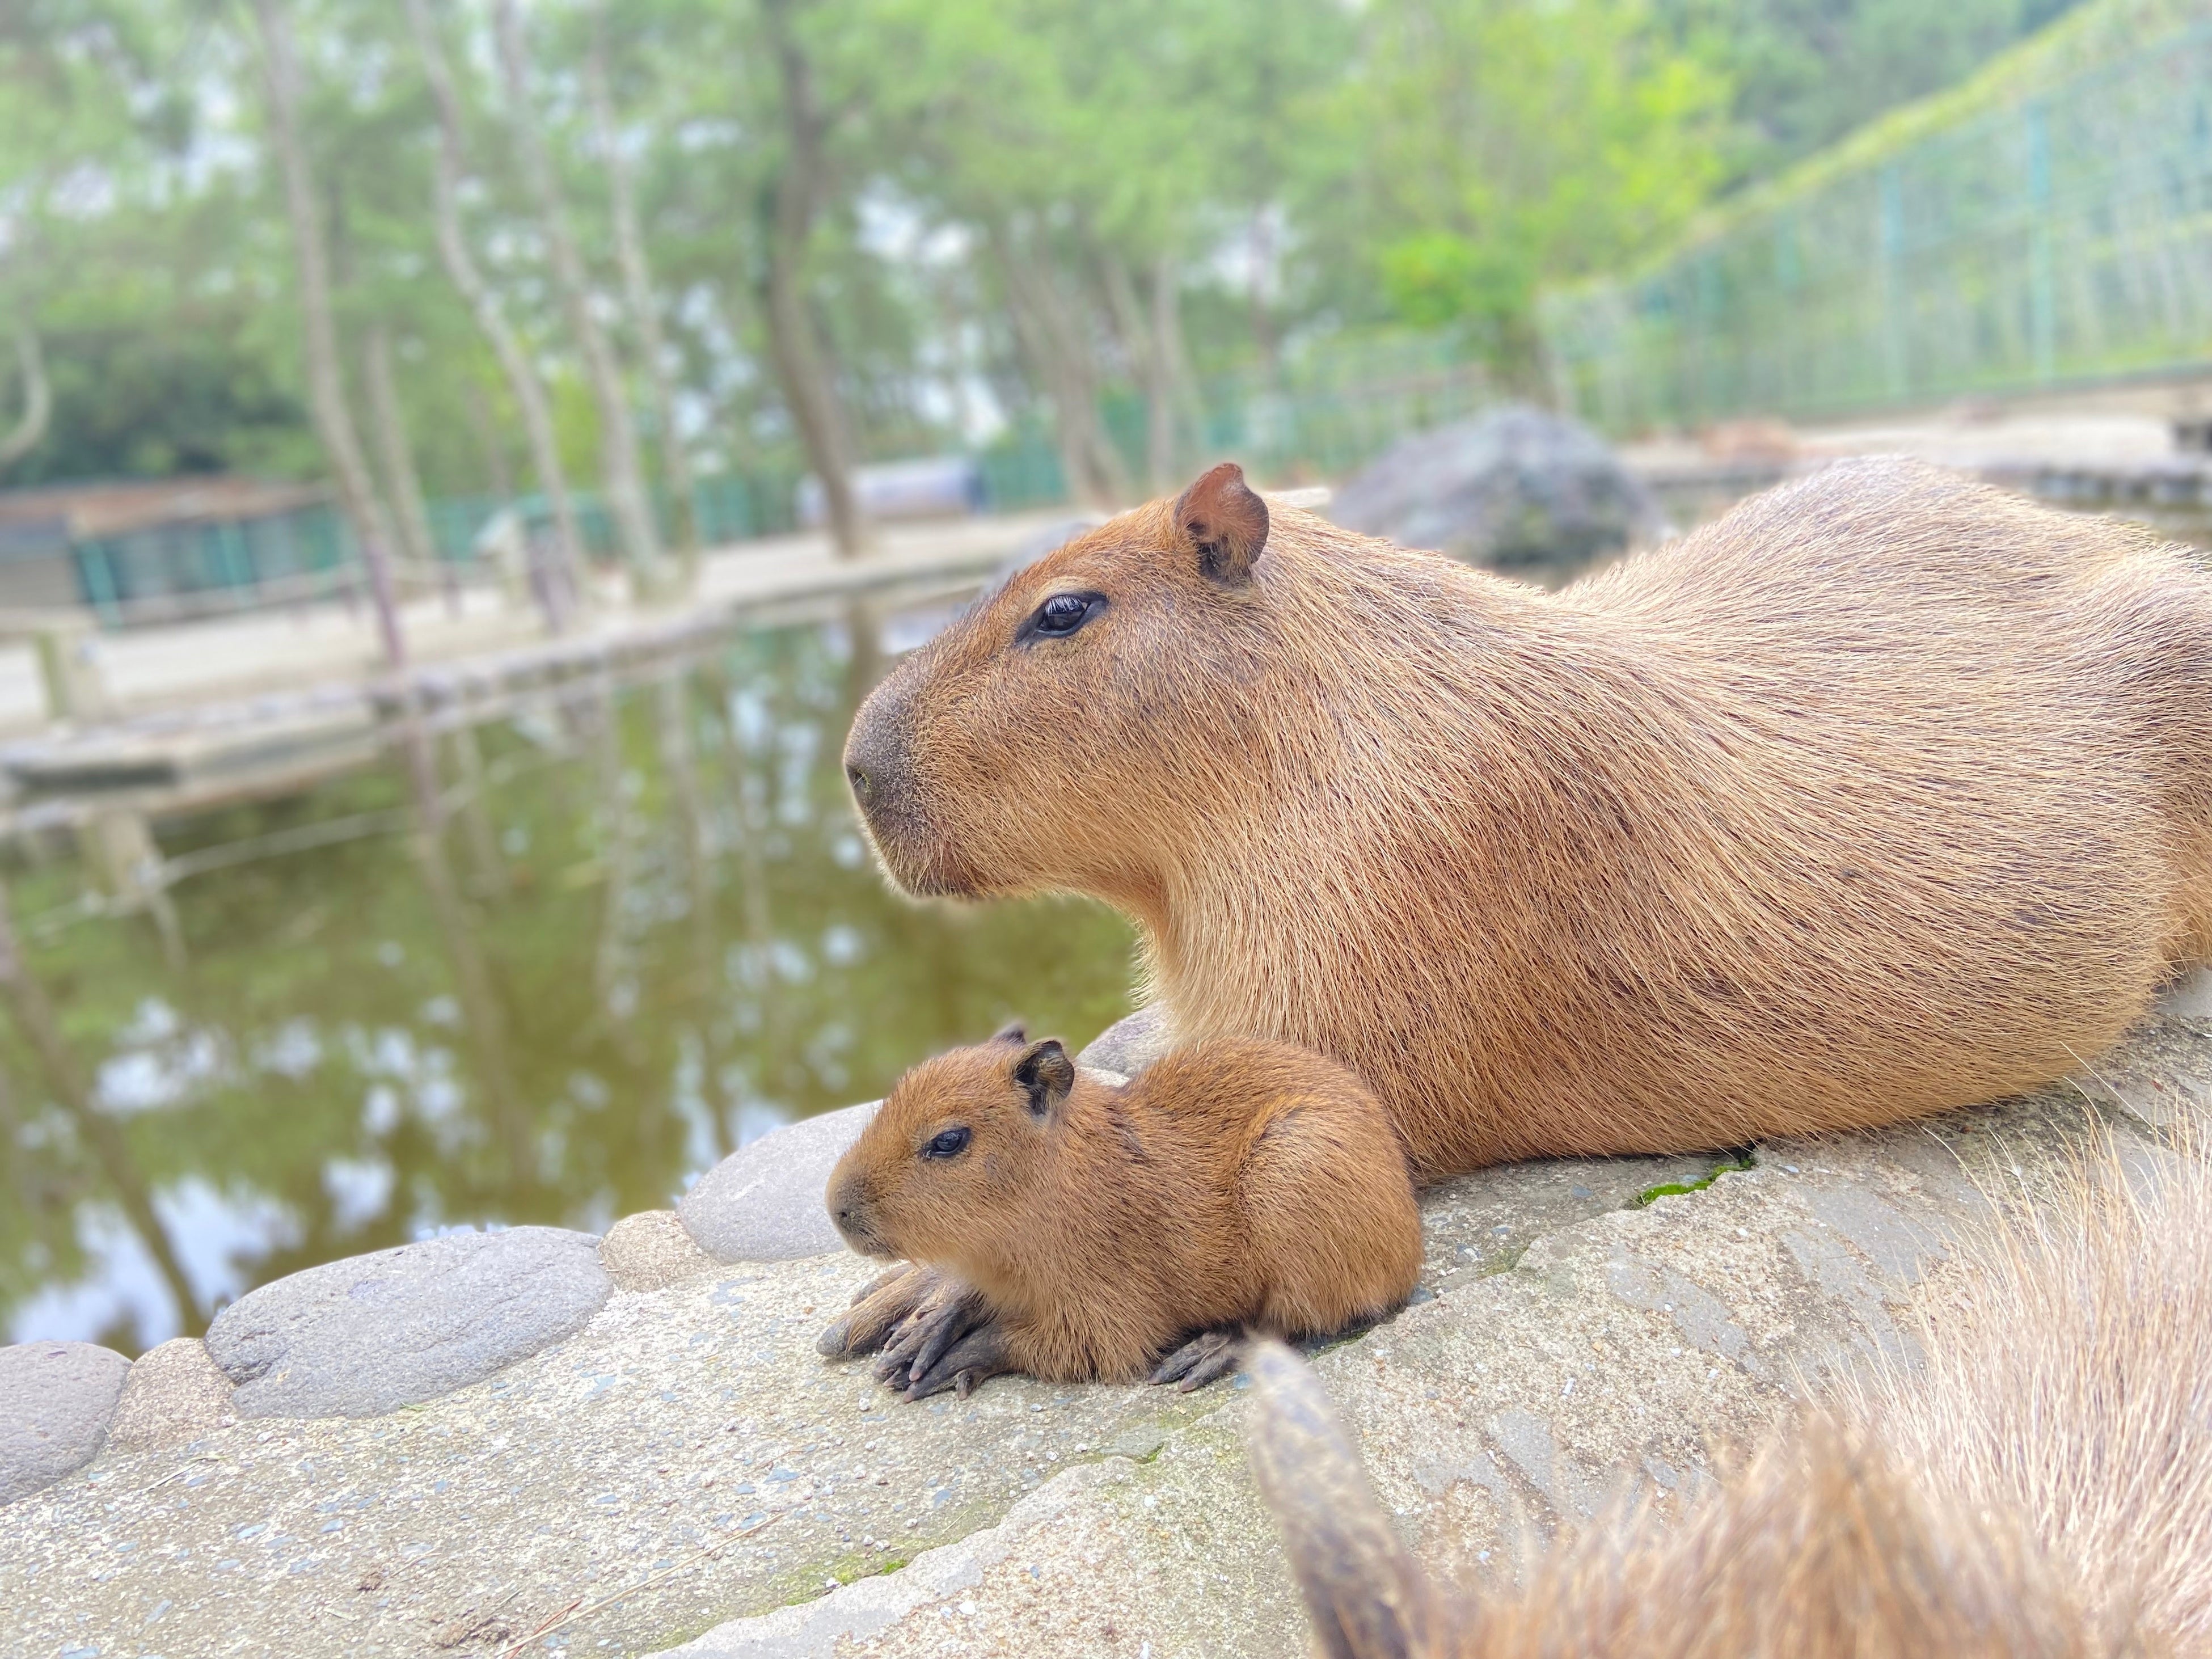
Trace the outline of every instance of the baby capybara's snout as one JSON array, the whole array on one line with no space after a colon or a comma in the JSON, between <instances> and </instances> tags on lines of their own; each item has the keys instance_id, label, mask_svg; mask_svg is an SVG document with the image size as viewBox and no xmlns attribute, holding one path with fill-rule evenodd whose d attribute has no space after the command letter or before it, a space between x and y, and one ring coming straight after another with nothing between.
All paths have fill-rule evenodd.
<instances>
[{"instance_id":1,"label":"baby capybara's snout","mask_svg":"<svg viewBox=\"0 0 2212 1659\"><path fill-rule=\"evenodd\" d=\"M840 1169L834 1172L824 1200L834 1225L852 1249L865 1256L886 1257L895 1255L879 1237L864 1173Z\"/></svg>"}]
</instances>

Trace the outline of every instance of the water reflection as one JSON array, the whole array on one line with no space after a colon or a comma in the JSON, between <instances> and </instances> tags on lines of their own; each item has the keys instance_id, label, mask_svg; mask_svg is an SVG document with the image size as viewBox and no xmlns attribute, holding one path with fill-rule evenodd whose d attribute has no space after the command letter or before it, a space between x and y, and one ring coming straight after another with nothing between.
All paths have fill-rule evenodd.
<instances>
[{"instance_id":1,"label":"water reflection","mask_svg":"<svg viewBox=\"0 0 2212 1659\"><path fill-rule=\"evenodd\" d=\"M541 1222L599 1229L623 1212L667 1204L701 1168L777 1122L878 1094L908 1063L1014 1017L1082 1039L1127 1010L1130 937L1116 917L1074 901L964 910L909 906L884 888L855 830L836 761L854 702L917 626L854 613L835 624L761 631L629 683L572 682L496 723L440 735L416 726L383 762L281 799L231 805L155 825L158 853L178 881L129 915L90 913L79 896L113 879L81 851L10 868L0 969L0 1313L12 1340L86 1336L131 1352L204 1322L222 1302L284 1272L459 1226Z\"/></svg>"}]
</instances>

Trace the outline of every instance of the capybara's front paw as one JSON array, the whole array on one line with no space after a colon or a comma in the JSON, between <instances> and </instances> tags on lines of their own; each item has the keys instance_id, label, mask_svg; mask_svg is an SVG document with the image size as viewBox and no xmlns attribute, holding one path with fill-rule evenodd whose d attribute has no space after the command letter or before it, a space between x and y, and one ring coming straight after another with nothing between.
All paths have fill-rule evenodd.
<instances>
[{"instance_id":1,"label":"capybara's front paw","mask_svg":"<svg viewBox=\"0 0 2212 1659\"><path fill-rule=\"evenodd\" d=\"M917 1401L953 1387L964 1400L978 1384L992 1376L1018 1369L1012 1358L1005 1328L995 1317L988 1317L948 1346L933 1354L927 1364L914 1363L903 1396L908 1401Z\"/></svg>"},{"instance_id":2,"label":"capybara's front paw","mask_svg":"<svg viewBox=\"0 0 2212 1659\"><path fill-rule=\"evenodd\" d=\"M929 1370L957 1342L992 1318L992 1310L980 1292L950 1277L935 1274L936 1282L923 1300L887 1338L873 1370L877 1377L896 1389L908 1389L914 1378Z\"/></svg>"},{"instance_id":3,"label":"capybara's front paw","mask_svg":"<svg viewBox=\"0 0 2212 1659\"><path fill-rule=\"evenodd\" d=\"M867 1282L855 1294L848 1310L825 1328L817 1340L817 1351L830 1358L849 1358L876 1352L903 1322L907 1321L945 1285L944 1275L912 1263L901 1263Z\"/></svg>"},{"instance_id":4,"label":"capybara's front paw","mask_svg":"<svg viewBox=\"0 0 2212 1659\"><path fill-rule=\"evenodd\" d=\"M1149 1379L1154 1386L1175 1382L1182 1392L1194 1391L1236 1370L1242 1359L1243 1333L1240 1327L1228 1326L1203 1332L1166 1357Z\"/></svg>"}]
</instances>

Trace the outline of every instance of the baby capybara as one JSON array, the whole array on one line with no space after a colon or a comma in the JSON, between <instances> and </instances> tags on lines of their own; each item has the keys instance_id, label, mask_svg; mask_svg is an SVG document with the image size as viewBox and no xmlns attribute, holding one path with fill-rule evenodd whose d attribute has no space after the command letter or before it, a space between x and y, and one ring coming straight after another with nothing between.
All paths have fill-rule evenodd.
<instances>
[{"instance_id":1,"label":"baby capybara","mask_svg":"<svg viewBox=\"0 0 2212 1659\"><path fill-rule=\"evenodd\" d=\"M839 1231L862 1254L922 1264L908 1278L947 1277L966 1290L967 1317L915 1326L912 1345L895 1345L878 1372L916 1397L1012 1370L1052 1381L1132 1381L1159 1365L1153 1380L1198 1386L1228 1370L1243 1331L1291 1337L1330 1334L1388 1313L1412 1292L1422 1260L1419 1218L1405 1164L1388 1119L1370 1093L1340 1065L1285 1045L1225 1040L1168 1054L1125 1086L1079 1071L1058 1041L1030 1042L1012 1027L991 1042L927 1060L903 1076L832 1174L826 1200ZM876 1348L912 1302L897 1280L873 1287L821 1340L823 1352L844 1354Z\"/></svg>"}]
</instances>

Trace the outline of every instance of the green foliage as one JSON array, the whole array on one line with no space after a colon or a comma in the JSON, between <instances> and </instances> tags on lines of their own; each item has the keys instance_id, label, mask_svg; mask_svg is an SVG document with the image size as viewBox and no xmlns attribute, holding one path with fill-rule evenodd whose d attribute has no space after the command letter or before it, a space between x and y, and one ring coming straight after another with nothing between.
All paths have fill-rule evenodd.
<instances>
[{"instance_id":1,"label":"green foliage","mask_svg":"<svg viewBox=\"0 0 2212 1659\"><path fill-rule=\"evenodd\" d=\"M1143 383L1160 374L1153 289L1171 287L1188 406L1204 380L1275 366L1287 342L1385 322L1457 330L1462 349L1515 378L1533 374L1534 295L1545 287L1621 266L1668 242L1717 191L1810 150L1896 101L1943 85L2067 7L2062 0L552 0L526 7L538 117L547 131L578 237L635 375L636 330L621 317L602 138L581 88L599 61L634 176L693 460L703 469L789 474L801 464L758 303L774 211L794 162L783 63L795 53L823 114L823 207L804 258L812 311L863 453L925 452L1053 416L1034 347L1018 333L1002 253L1015 246L1048 276L1066 313L1060 331L1141 444ZM226 467L295 475L319 468L302 412L289 240L265 154L255 45L243 9L124 0L23 0L0 25L0 319L27 317L51 336L58 407L51 434L9 480ZM364 0L290 0L307 80L307 136L327 221L347 373L372 322L392 335L416 461L434 492L477 493L522 453L515 410L440 267L429 216L434 113L402 7ZM468 237L556 392L563 459L587 483L598 461L597 423L544 268L544 236L520 183L483 0L437 7L464 108Z\"/></svg>"},{"instance_id":2,"label":"green foliage","mask_svg":"<svg viewBox=\"0 0 2212 1659\"><path fill-rule=\"evenodd\" d=\"M1718 67L1734 85L1733 111L1740 124L1738 167L1745 173L1767 172L1809 155L1888 110L1948 88L2008 47L2075 8L2076 0L1660 0L1660 12L1698 56Z\"/></svg>"}]
</instances>

